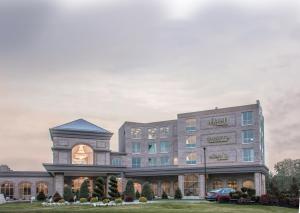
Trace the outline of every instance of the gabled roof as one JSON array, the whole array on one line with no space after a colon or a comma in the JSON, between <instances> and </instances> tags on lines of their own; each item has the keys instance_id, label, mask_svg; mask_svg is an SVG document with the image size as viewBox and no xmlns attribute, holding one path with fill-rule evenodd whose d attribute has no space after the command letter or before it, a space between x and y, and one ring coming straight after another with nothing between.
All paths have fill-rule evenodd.
<instances>
[{"instance_id":1,"label":"gabled roof","mask_svg":"<svg viewBox=\"0 0 300 213\"><path fill-rule=\"evenodd\" d=\"M110 132L83 119L79 119L53 128L51 129L54 130L59 130L76 131L86 132L103 133L112 133Z\"/></svg>"}]
</instances>

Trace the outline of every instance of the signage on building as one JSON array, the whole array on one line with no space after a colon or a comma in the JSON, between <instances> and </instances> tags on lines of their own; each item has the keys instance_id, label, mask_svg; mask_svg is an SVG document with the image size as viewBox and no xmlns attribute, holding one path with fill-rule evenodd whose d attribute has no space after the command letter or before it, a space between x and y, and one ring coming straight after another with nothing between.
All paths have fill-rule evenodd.
<instances>
[{"instance_id":1,"label":"signage on building","mask_svg":"<svg viewBox=\"0 0 300 213\"><path fill-rule=\"evenodd\" d=\"M210 156L208 157L211 159L217 160L220 161L224 160L228 160L228 155L224 153L220 154L213 154Z\"/></svg>"},{"instance_id":2,"label":"signage on building","mask_svg":"<svg viewBox=\"0 0 300 213\"><path fill-rule=\"evenodd\" d=\"M224 126L228 125L228 121L227 117L222 117L224 118L212 118L211 121L210 119L208 123L210 124L208 125L215 126Z\"/></svg>"},{"instance_id":3,"label":"signage on building","mask_svg":"<svg viewBox=\"0 0 300 213\"><path fill-rule=\"evenodd\" d=\"M217 136L213 137L208 137L207 140L208 143L225 143L229 141L229 137L227 136Z\"/></svg>"}]
</instances>

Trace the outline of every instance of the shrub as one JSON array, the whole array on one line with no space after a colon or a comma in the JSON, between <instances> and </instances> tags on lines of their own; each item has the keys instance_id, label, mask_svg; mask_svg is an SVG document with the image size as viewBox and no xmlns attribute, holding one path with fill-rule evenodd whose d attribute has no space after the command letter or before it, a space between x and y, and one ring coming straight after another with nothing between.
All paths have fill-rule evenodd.
<instances>
[{"instance_id":1,"label":"shrub","mask_svg":"<svg viewBox=\"0 0 300 213\"><path fill-rule=\"evenodd\" d=\"M46 197L43 191L40 191L36 197L37 200L39 201L43 201L47 198Z\"/></svg>"},{"instance_id":2,"label":"shrub","mask_svg":"<svg viewBox=\"0 0 300 213\"><path fill-rule=\"evenodd\" d=\"M147 200L151 200L153 199L153 195L151 187L149 183L147 182L146 182L143 184L141 196L142 196L147 198Z\"/></svg>"},{"instance_id":3,"label":"shrub","mask_svg":"<svg viewBox=\"0 0 300 213\"><path fill-rule=\"evenodd\" d=\"M86 198L86 200L89 196L88 181L89 180L84 180L80 187L79 196L79 198Z\"/></svg>"},{"instance_id":4,"label":"shrub","mask_svg":"<svg viewBox=\"0 0 300 213\"><path fill-rule=\"evenodd\" d=\"M125 198L125 202L133 202L134 200L134 198L130 196L126 196Z\"/></svg>"},{"instance_id":5,"label":"shrub","mask_svg":"<svg viewBox=\"0 0 300 213\"><path fill-rule=\"evenodd\" d=\"M140 198L140 194L138 190L137 189L135 195L136 199L139 199Z\"/></svg>"},{"instance_id":6,"label":"shrub","mask_svg":"<svg viewBox=\"0 0 300 213\"><path fill-rule=\"evenodd\" d=\"M74 198L74 193L73 195L72 190L70 186L65 186L64 188L64 192L63 196L64 200L68 201L69 202L73 202Z\"/></svg>"},{"instance_id":7,"label":"shrub","mask_svg":"<svg viewBox=\"0 0 300 213\"><path fill-rule=\"evenodd\" d=\"M259 203L260 200L260 196L252 196L251 199L251 201L254 201L255 203Z\"/></svg>"},{"instance_id":8,"label":"shrub","mask_svg":"<svg viewBox=\"0 0 300 213\"><path fill-rule=\"evenodd\" d=\"M117 198L116 200L115 198L115 203L118 204L122 204L122 202L123 202L121 198Z\"/></svg>"},{"instance_id":9,"label":"shrub","mask_svg":"<svg viewBox=\"0 0 300 213\"><path fill-rule=\"evenodd\" d=\"M299 198L289 198L289 206L295 208L299 208Z\"/></svg>"},{"instance_id":10,"label":"shrub","mask_svg":"<svg viewBox=\"0 0 300 213\"><path fill-rule=\"evenodd\" d=\"M55 192L55 194L53 196L53 202L57 202L62 199L61 195L57 192Z\"/></svg>"},{"instance_id":11,"label":"shrub","mask_svg":"<svg viewBox=\"0 0 300 213\"><path fill-rule=\"evenodd\" d=\"M270 201L268 200L270 200L268 195L264 194L266 195L261 195L260 200L260 204L264 205L268 205Z\"/></svg>"},{"instance_id":12,"label":"shrub","mask_svg":"<svg viewBox=\"0 0 300 213\"><path fill-rule=\"evenodd\" d=\"M256 190L254 189L248 188L247 191L247 195L248 193L249 197L251 197L255 196L256 192Z\"/></svg>"},{"instance_id":13,"label":"shrub","mask_svg":"<svg viewBox=\"0 0 300 213\"><path fill-rule=\"evenodd\" d=\"M218 197L217 200L219 203L228 203L230 200L230 196L226 195L222 195Z\"/></svg>"},{"instance_id":14,"label":"shrub","mask_svg":"<svg viewBox=\"0 0 300 213\"><path fill-rule=\"evenodd\" d=\"M140 197L139 200L139 202L144 203L148 202L147 201L147 198L145 197Z\"/></svg>"},{"instance_id":15,"label":"shrub","mask_svg":"<svg viewBox=\"0 0 300 213\"><path fill-rule=\"evenodd\" d=\"M135 197L134 185L132 180L130 178L127 182L125 190L124 195L126 202L127 202L131 202L133 201ZM127 197L129 197L129 198L128 201L127 200ZM132 201L129 201L129 200L133 200Z\"/></svg>"},{"instance_id":16,"label":"shrub","mask_svg":"<svg viewBox=\"0 0 300 213\"><path fill-rule=\"evenodd\" d=\"M104 196L104 179L101 177L97 177L96 181L95 182L95 186L93 190L93 196L95 197L99 197L97 198L102 199Z\"/></svg>"},{"instance_id":17,"label":"shrub","mask_svg":"<svg viewBox=\"0 0 300 213\"><path fill-rule=\"evenodd\" d=\"M177 188L175 192L175 194L174 198L177 199L182 199L182 193L180 189L181 188Z\"/></svg>"},{"instance_id":18,"label":"shrub","mask_svg":"<svg viewBox=\"0 0 300 213\"><path fill-rule=\"evenodd\" d=\"M248 204L252 203L250 198L245 198L241 197L238 201L237 203L240 204Z\"/></svg>"},{"instance_id":19,"label":"shrub","mask_svg":"<svg viewBox=\"0 0 300 213\"><path fill-rule=\"evenodd\" d=\"M248 198L248 194L246 193L242 193L241 196L243 198Z\"/></svg>"},{"instance_id":20,"label":"shrub","mask_svg":"<svg viewBox=\"0 0 300 213\"><path fill-rule=\"evenodd\" d=\"M90 200L90 202L94 203L98 202L98 198L96 197L92 197Z\"/></svg>"},{"instance_id":21,"label":"shrub","mask_svg":"<svg viewBox=\"0 0 300 213\"><path fill-rule=\"evenodd\" d=\"M66 202L65 201L64 199L61 199L57 202L62 203Z\"/></svg>"},{"instance_id":22,"label":"shrub","mask_svg":"<svg viewBox=\"0 0 300 213\"><path fill-rule=\"evenodd\" d=\"M86 203L87 202L87 198L80 198L80 203Z\"/></svg>"},{"instance_id":23,"label":"shrub","mask_svg":"<svg viewBox=\"0 0 300 213\"><path fill-rule=\"evenodd\" d=\"M164 190L162 194L162 199L168 199L168 196L166 192Z\"/></svg>"},{"instance_id":24,"label":"shrub","mask_svg":"<svg viewBox=\"0 0 300 213\"><path fill-rule=\"evenodd\" d=\"M118 185L117 180L115 176L111 176L109 180L109 190L108 195L109 193L110 197L115 198L119 197L120 195L118 191Z\"/></svg>"},{"instance_id":25,"label":"shrub","mask_svg":"<svg viewBox=\"0 0 300 213\"><path fill-rule=\"evenodd\" d=\"M242 186L241 191L244 193L246 193L248 189L249 188L243 187Z\"/></svg>"},{"instance_id":26,"label":"shrub","mask_svg":"<svg viewBox=\"0 0 300 213\"><path fill-rule=\"evenodd\" d=\"M101 201L105 204L106 204L110 202L110 199L106 198Z\"/></svg>"}]
</instances>

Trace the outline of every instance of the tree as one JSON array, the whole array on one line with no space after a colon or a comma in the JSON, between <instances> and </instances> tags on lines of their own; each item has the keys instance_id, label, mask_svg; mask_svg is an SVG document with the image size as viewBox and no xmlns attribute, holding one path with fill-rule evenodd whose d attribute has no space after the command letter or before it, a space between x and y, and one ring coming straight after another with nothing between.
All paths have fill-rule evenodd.
<instances>
[{"instance_id":1,"label":"tree","mask_svg":"<svg viewBox=\"0 0 300 213\"><path fill-rule=\"evenodd\" d=\"M133 181L132 181L130 178L127 182L124 194L125 198L128 197L132 198L133 199L135 198L135 194Z\"/></svg>"},{"instance_id":2,"label":"tree","mask_svg":"<svg viewBox=\"0 0 300 213\"><path fill-rule=\"evenodd\" d=\"M140 198L140 194L138 190L137 189L135 195L136 199L139 199Z\"/></svg>"},{"instance_id":3,"label":"tree","mask_svg":"<svg viewBox=\"0 0 300 213\"><path fill-rule=\"evenodd\" d=\"M143 184L141 196L144 197L148 198L147 199L147 200L151 200L153 199L153 195L152 191L151 186L148 182L146 182Z\"/></svg>"},{"instance_id":4,"label":"tree","mask_svg":"<svg viewBox=\"0 0 300 213\"><path fill-rule=\"evenodd\" d=\"M299 197L299 189L298 184L296 178L293 177L291 186L290 187L290 193L292 197Z\"/></svg>"},{"instance_id":5,"label":"tree","mask_svg":"<svg viewBox=\"0 0 300 213\"><path fill-rule=\"evenodd\" d=\"M109 196L113 198L117 198L121 196L120 195L118 191L118 185L117 180L115 176L111 176L109 180L109 193L108 191Z\"/></svg>"},{"instance_id":6,"label":"tree","mask_svg":"<svg viewBox=\"0 0 300 213\"><path fill-rule=\"evenodd\" d=\"M40 191L36 197L37 200L39 201L43 201L47 198L46 197L43 191Z\"/></svg>"},{"instance_id":7,"label":"tree","mask_svg":"<svg viewBox=\"0 0 300 213\"><path fill-rule=\"evenodd\" d=\"M182 199L182 193L180 189L181 188L177 188L175 192L175 194L174 198L177 199Z\"/></svg>"},{"instance_id":8,"label":"tree","mask_svg":"<svg viewBox=\"0 0 300 213\"><path fill-rule=\"evenodd\" d=\"M102 177L98 177L95 182L95 186L93 190L94 192L93 191L93 196L98 197L100 199L102 199L104 196L104 179Z\"/></svg>"},{"instance_id":9,"label":"tree","mask_svg":"<svg viewBox=\"0 0 300 213\"><path fill-rule=\"evenodd\" d=\"M57 192L56 191L52 198L53 200L53 202L57 202L62 199L61 195Z\"/></svg>"},{"instance_id":10,"label":"tree","mask_svg":"<svg viewBox=\"0 0 300 213\"><path fill-rule=\"evenodd\" d=\"M87 178L86 180L84 180L80 187L79 196L79 198L86 198L86 200L89 196L88 182Z\"/></svg>"},{"instance_id":11,"label":"tree","mask_svg":"<svg viewBox=\"0 0 300 213\"><path fill-rule=\"evenodd\" d=\"M74 198L74 193L73 195L71 187L67 185L67 186L64 187L64 192L63 196L65 201L72 202Z\"/></svg>"},{"instance_id":12,"label":"tree","mask_svg":"<svg viewBox=\"0 0 300 213\"><path fill-rule=\"evenodd\" d=\"M168 196L166 192L164 190L162 194L162 199L168 199Z\"/></svg>"}]
</instances>

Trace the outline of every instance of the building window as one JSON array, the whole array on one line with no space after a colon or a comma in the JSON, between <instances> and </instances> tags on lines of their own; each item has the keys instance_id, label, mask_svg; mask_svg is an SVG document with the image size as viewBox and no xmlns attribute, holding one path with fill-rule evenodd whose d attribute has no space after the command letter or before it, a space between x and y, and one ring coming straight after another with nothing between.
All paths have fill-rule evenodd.
<instances>
[{"instance_id":1,"label":"building window","mask_svg":"<svg viewBox=\"0 0 300 213\"><path fill-rule=\"evenodd\" d=\"M157 164L157 159L153 157L149 157L151 158L148 158L148 166L151 167L158 165Z\"/></svg>"},{"instance_id":2,"label":"building window","mask_svg":"<svg viewBox=\"0 0 300 213\"><path fill-rule=\"evenodd\" d=\"M245 182L244 180L242 186L244 187L253 189L254 187L254 182L251 180L246 180Z\"/></svg>"},{"instance_id":3,"label":"building window","mask_svg":"<svg viewBox=\"0 0 300 213\"><path fill-rule=\"evenodd\" d=\"M140 143L132 143L132 153L140 153L141 151L141 147Z\"/></svg>"},{"instance_id":4,"label":"building window","mask_svg":"<svg viewBox=\"0 0 300 213\"><path fill-rule=\"evenodd\" d=\"M246 130L242 131L242 137L243 143L252 143L254 140L254 131L252 130Z\"/></svg>"},{"instance_id":5,"label":"building window","mask_svg":"<svg viewBox=\"0 0 300 213\"><path fill-rule=\"evenodd\" d=\"M154 196L158 196L158 187L157 183L151 183L151 188L154 195Z\"/></svg>"},{"instance_id":6,"label":"building window","mask_svg":"<svg viewBox=\"0 0 300 213\"><path fill-rule=\"evenodd\" d=\"M189 132L195 132L196 130L196 119L189 119L185 120L186 127L186 131Z\"/></svg>"},{"instance_id":7,"label":"building window","mask_svg":"<svg viewBox=\"0 0 300 213\"><path fill-rule=\"evenodd\" d=\"M170 165L170 160L169 156L164 156L160 158L160 162L162 166L166 166Z\"/></svg>"},{"instance_id":8,"label":"building window","mask_svg":"<svg viewBox=\"0 0 300 213\"><path fill-rule=\"evenodd\" d=\"M252 111L248 111L246 112L242 112L242 126L251 125L253 124L253 113Z\"/></svg>"},{"instance_id":9,"label":"building window","mask_svg":"<svg viewBox=\"0 0 300 213\"><path fill-rule=\"evenodd\" d=\"M72 164L93 164L93 151L91 147L87 145L80 144L75 146L74 146L72 150Z\"/></svg>"},{"instance_id":10,"label":"building window","mask_svg":"<svg viewBox=\"0 0 300 213\"><path fill-rule=\"evenodd\" d=\"M131 138L134 139L141 139L142 137L142 129L140 128L131 128Z\"/></svg>"},{"instance_id":11,"label":"building window","mask_svg":"<svg viewBox=\"0 0 300 213\"><path fill-rule=\"evenodd\" d=\"M156 143L151 142L151 143L148 144L148 153L153 154L157 152L156 147Z\"/></svg>"},{"instance_id":12,"label":"building window","mask_svg":"<svg viewBox=\"0 0 300 213\"><path fill-rule=\"evenodd\" d=\"M140 183L136 182L134 184L134 189L135 193L137 190L140 194L142 191L142 185Z\"/></svg>"},{"instance_id":13,"label":"building window","mask_svg":"<svg viewBox=\"0 0 300 213\"><path fill-rule=\"evenodd\" d=\"M19 192L21 199L25 199L26 200L30 199L31 193L31 183L27 182L23 182L25 183L21 183L19 186Z\"/></svg>"},{"instance_id":14,"label":"building window","mask_svg":"<svg viewBox=\"0 0 300 213\"><path fill-rule=\"evenodd\" d=\"M162 182L161 187L164 192L169 196L170 196L170 190L171 186L170 183L165 181L166 182Z\"/></svg>"},{"instance_id":15,"label":"building window","mask_svg":"<svg viewBox=\"0 0 300 213\"><path fill-rule=\"evenodd\" d=\"M194 175L185 175L184 178L184 196L199 196L199 185L198 176L193 174Z\"/></svg>"},{"instance_id":16,"label":"building window","mask_svg":"<svg viewBox=\"0 0 300 213\"><path fill-rule=\"evenodd\" d=\"M14 186L12 182L6 182L2 184L1 187L0 194L3 194L5 198L8 197L11 199L13 198L14 194Z\"/></svg>"},{"instance_id":17,"label":"building window","mask_svg":"<svg viewBox=\"0 0 300 213\"><path fill-rule=\"evenodd\" d=\"M164 153L168 153L170 150L170 143L167 141L161 141L160 144L160 152Z\"/></svg>"},{"instance_id":18,"label":"building window","mask_svg":"<svg viewBox=\"0 0 300 213\"><path fill-rule=\"evenodd\" d=\"M41 183L37 183L36 186L36 194L40 194L38 193L42 192L46 195L48 195L48 185L46 183L40 182Z\"/></svg>"},{"instance_id":19,"label":"building window","mask_svg":"<svg viewBox=\"0 0 300 213\"><path fill-rule=\"evenodd\" d=\"M194 135L190 136L187 136L186 141L186 147L191 148L197 147L196 146L196 136Z\"/></svg>"},{"instance_id":20,"label":"building window","mask_svg":"<svg viewBox=\"0 0 300 213\"><path fill-rule=\"evenodd\" d=\"M215 180L214 182L213 180L213 189L218 189L223 187L223 182L219 180Z\"/></svg>"},{"instance_id":21,"label":"building window","mask_svg":"<svg viewBox=\"0 0 300 213\"><path fill-rule=\"evenodd\" d=\"M253 162L254 160L254 150L251 148L247 148L243 149L243 161L248 162Z\"/></svg>"},{"instance_id":22,"label":"building window","mask_svg":"<svg viewBox=\"0 0 300 213\"><path fill-rule=\"evenodd\" d=\"M231 180L227 182L227 187L237 190L238 186L237 188L237 181L233 180Z\"/></svg>"},{"instance_id":23,"label":"building window","mask_svg":"<svg viewBox=\"0 0 300 213\"><path fill-rule=\"evenodd\" d=\"M169 137L169 127L161 127L160 130L160 138L165 138Z\"/></svg>"},{"instance_id":24,"label":"building window","mask_svg":"<svg viewBox=\"0 0 300 213\"><path fill-rule=\"evenodd\" d=\"M148 131L148 139L156 139L157 137L157 129L155 128L149 128Z\"/></svg>"},{"instance_id":25,"label":"building window","mask_svg":"<svg viewBox=\"0 0 300 213\"><path fill-rule=\"evenodd\" d=\"M78 178L73 178L72 181L72 189L74 192L79 191L81 186L84 181L87 181L88 185L89 192L92 192L93 190L93 182L92 178L84 177L76 177Z\"/></svg>"},{"instance_id":26,"label":"building window","mask_svg":"<svg viewBox=\"0 0 300 213\"><path fill-rule=\"evenodd\" d=\"M133 157L132 160L132 168L140 168L141 166L141 158L139 158Z\"/></svg>"},{"instance_id":27,"label":"building window","mask_svg":"<svg viewBox=\"0 0 300 213\"><path fill-rule=\"evenodd\" d=\"M112 161L112 165L115 166L121 166L121 159L119 158L113 158Z\"/></svg>"},{"instance_id":28,"label":"building window","mask_svg":"<svg viewBox=\"0 0 300 213\"><path fill-rule=\"evenodd\" d=\"M196 164L196 160L197 158L196 153L191 153L187 155L186 159L186 163L189 164Z\"/></svg>"}]
</instances>

